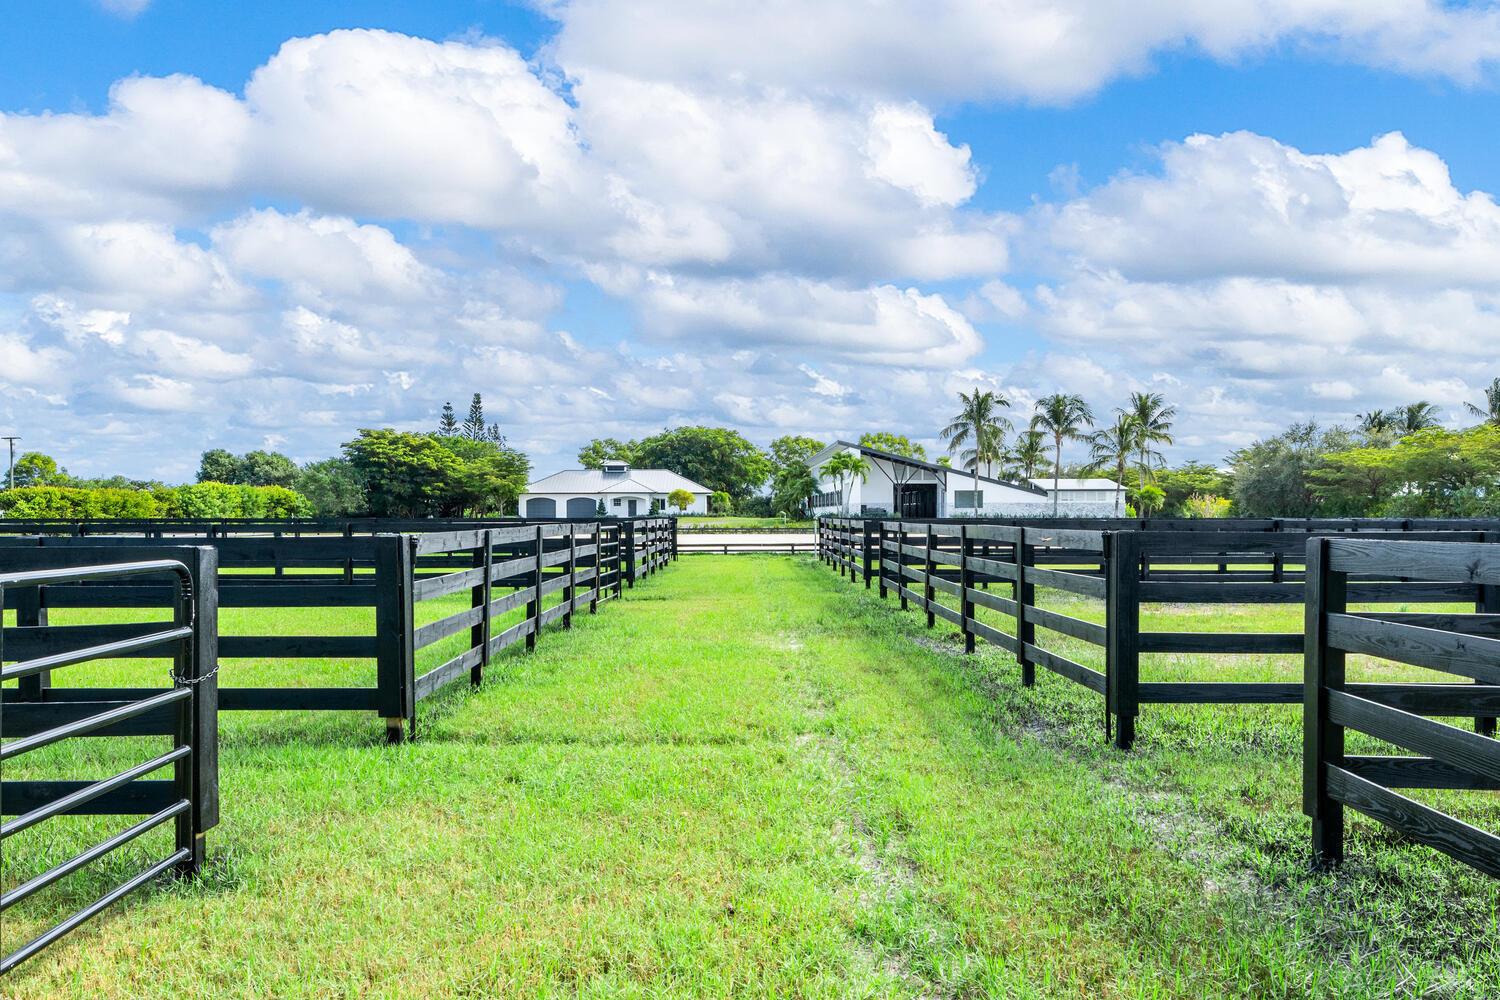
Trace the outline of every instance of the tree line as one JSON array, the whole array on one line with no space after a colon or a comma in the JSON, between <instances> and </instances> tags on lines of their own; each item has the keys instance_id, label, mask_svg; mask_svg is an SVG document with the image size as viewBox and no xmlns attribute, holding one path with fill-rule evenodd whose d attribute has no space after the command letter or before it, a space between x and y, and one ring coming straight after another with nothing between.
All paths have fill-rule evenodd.
<instances>
[{"instance_id":1,"label":"tree line","mask_svg":"<svg viewBox=\"0 0 1500 1000\"><path fill-rule=\"evenodd\" d=\"M274 450L253 450L239 455L218 448L202 452L195 484L181 486L119 477L85 479L72 476L51 457L39 452L24 453L14 465L15 489L0 490L0 512L13 517L340 517L383 516L404 517L501 515L515 513L519 496L527 487L531 466L526 454L508 446L497 425L485 421L481 394L474 393L466 420L458 423L451 404L446 404L432 433L364 428L341 446L341 455L301 464Z\"/></svg>"}]
</instances>

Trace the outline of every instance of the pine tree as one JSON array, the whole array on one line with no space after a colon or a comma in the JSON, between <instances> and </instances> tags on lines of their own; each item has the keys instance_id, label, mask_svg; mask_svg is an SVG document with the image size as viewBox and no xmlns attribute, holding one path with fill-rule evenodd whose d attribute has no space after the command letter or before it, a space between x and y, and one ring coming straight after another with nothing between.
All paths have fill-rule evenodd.
<instances>
[{"instance_id":1,"label":"pine tree","mask_svg":"<svg viewBox=\"0 0 1500 1000\"><path fill-rule=\"evenodd\" d=\"M438 430L438 434L444 436L452 436L458 434L459 428L454 409L451 402L445 402L441 412Z\"/></svg>"},{"instance_id":2,"label":"pine tree","mask_svg":"<svg viewBox=\"0 0 1500 1000\"><path fill-rule=\"evenodd\" d=\"M462 432L464 437L477 441L485 439L486 431L481 394L475 391L472 398L467 417L463 425Z\"/></svg>"},{"instance_id":3,"label":"pine tree","mask_svg":"<svg viewBox=\"0 0 1500 1000\"><path fill-rule=\"evenodd\" d=\"M486 440L503 447L506 443L505 437L501 432L498 423L490 423L486 431Z\"/></svg>"}]
</instances>

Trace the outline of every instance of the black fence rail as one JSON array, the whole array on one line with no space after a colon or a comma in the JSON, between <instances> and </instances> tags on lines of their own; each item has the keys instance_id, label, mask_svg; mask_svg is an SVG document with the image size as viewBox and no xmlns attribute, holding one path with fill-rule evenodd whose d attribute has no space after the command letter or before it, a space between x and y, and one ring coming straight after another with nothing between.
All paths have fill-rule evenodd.
<instances>
[{"instance_id":1,"label":"black fence rail","mask_svg":"<svg viewBox=\"0 0 1500 1000\"><path fill-rule=\"evenodd\" d=\"M824 517L817 524L819 556L852 580L879 581L884 597L891 581L900 582L904 606L917 597L931 624L940 616L959 626L970 648L974 634L1017 654L1024 684L1032 684L1038 663L1103 695L1106 701L1105 726L1122 750L1132 745L1142 704L1299 704L1303 698L1302 682L1236 682L1209 678L1180 681L1142 681L1142 657L1163 654L1301 654L1303 632L1166 632L1142 628L1142 609L1151 605L1294 604L1303 601L1305 547L1308 536L1469 542L1500 541L1500 525L1492 521L1287 521L1199 520L1176 522L1097 519L1076 522L1093 527L1079 528L1064 520L926 519L919 521ZM1352 583L1352 600L1365 603L1425 603L1474 602L1478 611L1500 611L1498 592L1463 580L1425 581L1363 573ZM1037 644L1038 627L1105 648L1103 673ZM1037 586L1103 602L1102 624L1037 606ZM1007 633L972 619L971 604L1010 614L1015 626ZM986 593L992 583L1010 583L1010 599ZM960 608L937 608L939 592L959 598ZM1475 720L1481 732L1494 732L1494 718L1483 714ZM937 554L926 573L928 538Z\"/></svg>"},{"instance_id":2,"label":"black fence rail","mask_svg":"<svg viewBox=\"0 0 1500 1000\"><path fill-rule=\"evenodd\" d=\"M391 534L360 534L346 521L325 532L279 522L242 522L213 534L180 534L202 523L142 521L131 535L122 522L111 535L72 531L43 535L0 535L0 568L11 567L21 551L107 548L122 552L169 545L210 546L219 554L219 606L233 609L370 609L363 628L354 615L346 633L291 635L281 619L259 627L259 634L220 635L219 656L263 666L289 661L332 660L374 663L370 683L338 685L222 686L218 697L221 710L353 711L374 713L384 720L389 740L398 741L414 734L417 703L467 672L476 681L488 659L515 639L505 632L482 637L498 617L524 604L532 611L528 645L534 645L537 632L559 616L546 598L562 590L572 595L598 576L617 591L666 567L675 554L675 523L668 517L614 521L495 522L496 526ZM45 625L48 609L93 609L162 606L171 588L155 582L102 581L83 585L49 585L25 600L37 605L24 611ZM470 590L470 608L419 625L417 604L465 589ZM417 677L418 655L468 628L471 644ZM516 568L518 560L537 559L537 530L541 530L545 578L540 600L529 600L515 593L535 586L533 577ZM20 696L43 702L53 698L45 671L23 688ZM572 572L566 572L560 552L581 537L586 551ZM483 578L486 559L495 568L487 583Z\"/></svg>"},{"instance_id":3,"label":"black fence rail","mask_svg":"<svg viewBox=\"0 0 1500 1000\"><path fill-rule=\"evenodd\" d=\"M35 687L41 677L87 662L124 656L171 657L171 686L133 693L94 688L49 688L49 701L21 700L19 687L0 690L0 762L13 775L22 756L78 738L168 736L172 743L168 751L111 776L94 780L0 779L0 816L0 844L61 815L143 816L136 822L0 894L1 914L169 822L174 825L174 846L169 853L56 924L0 957L1 975L164 873L197 873L205 857L205 833L218 823L216 675L216 552L211 548L153 548L123 552L117 549L35 549L12 553L0 575L0 604L18 607L18 624L0 629L0 681ZM156 581L167 578L172 621L56 626L36 621L42 589ZM28 761L23 773L46 773L53 762L43 755L40 765ZM170 767L171 779L147 778Z\"/></svg>"},{"instance_id":4,"label":"black fence rail","mask_svg":"<svg viewBox=\"0 0 1500 1000\"><path fill-rule=\"evenodd\" d=\"M1473 614L1405 612L1351 613L1348 608L1363 576L1393 576L1442 583L1456 580L1500 592L1500 544L1321 538L1308 541L1305 664L1304 745L1304 811L1312 818L1314 855L1327 863L1342 859L1346 805L1484 872L1500 878L1500 838L1391 789L1500 789L1500 742L1427 717L1500 714L1500 607ZM1465 683L1348 683L1347 655L1360 654L1462 677ZM1344 744L1349 729L1410 752L1399 756L1347 755Z\"/></svg>"}]
</instances>

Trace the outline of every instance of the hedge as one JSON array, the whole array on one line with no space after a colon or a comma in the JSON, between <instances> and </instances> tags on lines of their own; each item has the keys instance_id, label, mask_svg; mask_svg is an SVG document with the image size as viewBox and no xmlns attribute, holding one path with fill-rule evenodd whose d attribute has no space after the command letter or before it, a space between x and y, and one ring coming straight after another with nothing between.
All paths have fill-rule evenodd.
<instances>
[{"instance_id":1,"label":"hedge","mask_svg":"<svg viewBox=\"0 0 1500 1000\"><path fill-rule=\"evenodd\" d=\"M178 517L201 518L277 518L311 516L313 505L303 496L288 488L277 486L243 486L206 482L192 485L151 489L89 488L42 486L0 490L0 516L16 518L55 518L68 519Z\"/></svg>"}]
</instances>

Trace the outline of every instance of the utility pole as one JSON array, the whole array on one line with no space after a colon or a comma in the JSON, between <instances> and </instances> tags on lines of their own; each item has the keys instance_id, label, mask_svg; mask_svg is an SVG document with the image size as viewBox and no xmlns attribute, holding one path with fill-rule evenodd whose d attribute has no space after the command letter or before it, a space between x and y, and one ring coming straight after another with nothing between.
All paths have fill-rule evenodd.
<instances>
[{"instance_id":1,"label":"utility pole","mask_svg":"<svg viewBox=\"0 0 1500 1000\"><path fill-rule=\"evenodd\" d=\"M15 442L21 439L19 436L4 436L3 439L9 444L9 460L7 484L9 489L14 489L14 483Z\"/></svg>"}]
</instances>

